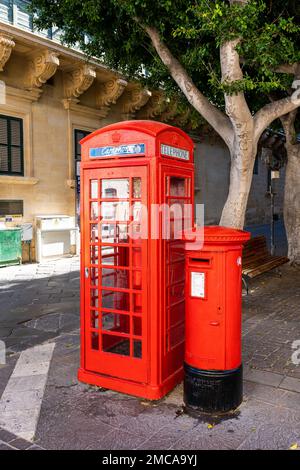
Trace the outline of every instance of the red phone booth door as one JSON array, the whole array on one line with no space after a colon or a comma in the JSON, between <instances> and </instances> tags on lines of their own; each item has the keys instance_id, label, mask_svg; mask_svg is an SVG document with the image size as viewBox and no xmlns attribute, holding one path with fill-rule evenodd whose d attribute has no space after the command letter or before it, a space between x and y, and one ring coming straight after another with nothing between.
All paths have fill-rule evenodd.
<instances>
[{"instance_id":1,"label":"red phone booth door","mask_svg":"<svg viewBox=\"0 0 300 470\"><path fill-rule=\"evenodd\" d=\"M147 207L147 169L143 167L119 167L84 171L84 244L85 290L85 331L86 369L103 374L142 382L147 380L147 240L143 236L147 222L147 213L142 210L142 206Z\"/></svg>"}]
</instances>

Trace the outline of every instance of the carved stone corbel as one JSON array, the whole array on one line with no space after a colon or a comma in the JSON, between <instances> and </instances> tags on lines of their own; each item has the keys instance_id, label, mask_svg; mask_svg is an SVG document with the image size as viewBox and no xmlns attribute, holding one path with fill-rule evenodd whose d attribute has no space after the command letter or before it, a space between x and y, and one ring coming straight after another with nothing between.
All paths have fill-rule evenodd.
<instances>
[{"instance_id":1,"label":"carved stone corbel","mask_svg":"<svg viewBox=\"0 0 300 470\"><path fill-rule=\"evenodd\" d=\"M67 99L77 98L87 90L91 86L94 81L96 77L96 72L95 68L87 64L84 64L70 72L65 74L64 79L64 94Z\"/></svg>"},{"instance_id":2,"label":"carved stone corbel","mask_svg":"<svg viewBox=\"0 0 300 470\"><path fill-rule=\"evenodd\" d=\"M15 43L12 36L2 33L0 35L0 71L3 71L5 66L11 55L12 50L15 46Z\"/></svg>"},{"instance_id":3,"label":"carved stone corbel","mask_svg":"<svg viewBox=\"0 0 300 470\"><path fill-rule=\"evenodd\" d=\"M46 49L38 53L31 59L28 70L25 80L25 87L30 90L41 87L45 83L55 74L57 69L59 65L59 58L57 53L53 51Z\"/></svg>"},{"instance_id":4,"label":"carved stone corbel","mask_svg":"<svg viewBox=\"0 0 300 470\"><path fill-rule=\"evenodd\" d=\"M146 105L152 94L149 90L145 89L140 86L135 86L130 90L126 91L123 95L122 100L122 114L124 119L133 119L136 112L144 106Z\"/></svg>"},{"instance_id":5,"label":"carved stone corbel","mask_svg":"<svg viewBox=\"0 0 300 470\"><path fill-rule=\"evenodd\" d=\"M159 91L154 91L153 90L152 95L146 105L138 112L136 117L139 119L150 119L162 114L162 113L165 109L168 103L163 93Z\"/></svg>"},{"instance_id":6,"label":"carved stone corbel","mask_svg":"<svg viewBox=\"0 0 300 470\"><path fill-rule=\"evenodd\" d=\"M172 121L175 117L175 116L179 114L178 106L178 102L175 100L173 100L171 104L168 105L166 110L160 115L160 121L164 122L168 122Z\"/></svg>"},{"instance_id":7,"label":"carved stone corbel","mask_svg":"<svg viewBox=\"0 0 300 470\"><path fill-rule=\"evenodd\" d=\"M187 109L177 116L176 117L174 121L174 125L175 124L180 127L181 127L185 126L188 122L191 112L190 108L187 108Z\"/></svg>"},{"instance_id":8,"label":"carved stone corbel","mask_svg":"<svg viewBox=\"0 0 300 470\"><path fill-rule=\"evenodd\" d=\"M99 90L96 97L96 102L97 108L101 110L104 117L108 114L111 105L116 104L117 101L123 93L128 83L124 80L119 78L114 78L100 85Z\"/></svg>"}]
</instances>

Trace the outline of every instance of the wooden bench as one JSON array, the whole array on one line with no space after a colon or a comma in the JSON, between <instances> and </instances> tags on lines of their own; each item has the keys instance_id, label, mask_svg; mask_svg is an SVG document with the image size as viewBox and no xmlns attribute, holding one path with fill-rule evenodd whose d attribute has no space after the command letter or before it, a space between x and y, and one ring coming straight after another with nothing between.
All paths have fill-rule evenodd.
<instances>
[{"instance_id":1,"label":"wooden bench","mask_svg":"<svg viewBox=\"0 0 300 470\"><path fill-rule=\"evenodd\" d=\"M242 268L243 276L250 278L253 278L261 274L269 271L275 268L288 262L290 260L284 256L279 256L271 255L268 250L265 236L258 236L250 239L244 246L243 253Z\"/></svg>"}]
</instances>

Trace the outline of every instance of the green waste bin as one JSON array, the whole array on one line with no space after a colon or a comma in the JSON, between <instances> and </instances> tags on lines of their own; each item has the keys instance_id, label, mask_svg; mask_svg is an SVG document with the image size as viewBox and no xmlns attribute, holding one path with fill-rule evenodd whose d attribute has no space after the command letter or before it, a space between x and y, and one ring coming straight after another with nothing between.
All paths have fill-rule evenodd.
<instances>
[{"instance_id":1,"label":"green waste bin","mask_svg":"<svg viewBox=\"0 0 300 470\"><path fill-rule=\"evenodd\" d=\"M16 264L20 264L22 259L21 229L11 228L13 229L8 229L0 230L0 267Z\"/></svg>"}]
</instances>

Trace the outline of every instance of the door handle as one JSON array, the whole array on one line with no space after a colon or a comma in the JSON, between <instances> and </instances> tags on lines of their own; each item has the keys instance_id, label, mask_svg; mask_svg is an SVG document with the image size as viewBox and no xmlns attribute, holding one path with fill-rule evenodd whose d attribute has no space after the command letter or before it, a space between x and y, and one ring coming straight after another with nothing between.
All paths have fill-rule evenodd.
<instances>
[{"instance_id":1,"label":"door handle","mask_svg":"<svg viewBox=\"0 0 300 470\"><path fill-rule=\"evenodd\" d=\"M212 326L219 326L220 324L220 322L216 321L211 321L210 324Z\"/></svg>"},{"instance_id":2,"label":"door handle","mask_svg":"<svg viewBox=\"0 0 300 470\"><path fill-rule=\"evenodd\" d=\"M89 269L87 266L85 269L85 278L88 279L89 277Z\"/></svg>"}]
</instances>

